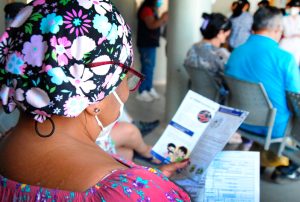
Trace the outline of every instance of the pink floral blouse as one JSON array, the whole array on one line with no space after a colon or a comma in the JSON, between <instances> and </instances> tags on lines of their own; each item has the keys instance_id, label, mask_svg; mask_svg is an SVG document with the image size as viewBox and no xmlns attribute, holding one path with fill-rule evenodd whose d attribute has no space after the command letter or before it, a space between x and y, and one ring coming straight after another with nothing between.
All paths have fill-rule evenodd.
<instances>
[{"instance_id":1,"label":"pink floral blouse","mask_svg":"<svg viewBox=\"0 0 300 202\"><path fill-rule=\"evenodd\" d=\"M33 201L54 202L58 202L62 201L71 202L93 201L98 202L119 202L117 201L125 202L129 201L144 202L183 202L190 201L189 195L172 182L157 169L140 166L133 163L122 160L116 158L116 159L130 168L126 169L114 170L95 185L84 192L74 192L51 189L19 183L8 179L0 175L0 201L3 202L19 201L26 202Z\"/></svg>"}]
</instances>

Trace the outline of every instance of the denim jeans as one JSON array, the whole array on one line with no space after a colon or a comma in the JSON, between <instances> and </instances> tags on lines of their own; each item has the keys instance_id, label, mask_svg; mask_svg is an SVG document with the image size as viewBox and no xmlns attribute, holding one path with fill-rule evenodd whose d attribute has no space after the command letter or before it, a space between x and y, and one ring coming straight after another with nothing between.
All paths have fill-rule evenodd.
<instances>
[{"instance_id":1,"label":"denim jeans","mask_svg":"<svg viewBox=\"0 0 300 202\"><path fill-rule=\"evenodd\" d=\"M143 90L150 91L153 85L153 77L155 65L156 57L156 48L154 47L150 47L144 48L144 47L138 49L140 54L141 68L141 73L145 75L145 79L141 85L140 86L139 90L140 94Z\"/></svg>"}]
</instances>

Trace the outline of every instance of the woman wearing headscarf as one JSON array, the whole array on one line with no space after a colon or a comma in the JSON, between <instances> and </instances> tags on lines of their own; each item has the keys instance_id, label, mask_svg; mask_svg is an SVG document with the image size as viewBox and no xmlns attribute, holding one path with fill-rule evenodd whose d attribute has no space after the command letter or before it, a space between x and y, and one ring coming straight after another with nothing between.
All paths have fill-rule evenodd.
<instances>
[{"instance_id":1,"label":"woman wearing headscarf","mask_svg":"<svg viewBox=\"0 0 300 202\"><path fill-rule=\"evenodd\" d=\"M287 5L287 11L288 15L283 17L283 37L280 43L280 46L287 51L293 54L295 58L298 65L300 65L300 14L299 16L300 8L300 1L298 0L291 0Z\"/></svg>"},{"instance_id":2,"label":"woman wearing headscarf","mask_svg":"<svg viewBox=\"0 0 300 202\"><path fill-rule=\"evenodd\" d=\"M250 7L250 3L246 0L239 0L237 6L234 8L233 13L230 19L232 23L232 27L231 34L229 38L229 45L231 49L233 49L246 42L250 35L251 35L252 31L253 18L251 14L248 12Z\"/></svg>"},{"instance_id":3,"label":"woman wearing headscarf","mask_svg":"<svg viewBox=\"0 0 300 202\"><path fill-rule=\"evenodd\" d=\"M130 29L114 6L107 0L88 1L84 0L55 1L49 0L35 0L26 6L18 15L0 39L0 96L2 104L7 113L11 112L17 107L22 110L20 121L13 131L0 140L0 201L166 201L173 200L190 201L189 196L169 180L164 174L169 176L177 169L186 166L188 162L163 166L161 170L138 166L133 163L108 154L99 148L95 142L97 137L109 133L121 112L123 104L128 98L129 90L136 90L143 76L131 68L132 62L132 49Z\"/></svg>"}]
</instances>

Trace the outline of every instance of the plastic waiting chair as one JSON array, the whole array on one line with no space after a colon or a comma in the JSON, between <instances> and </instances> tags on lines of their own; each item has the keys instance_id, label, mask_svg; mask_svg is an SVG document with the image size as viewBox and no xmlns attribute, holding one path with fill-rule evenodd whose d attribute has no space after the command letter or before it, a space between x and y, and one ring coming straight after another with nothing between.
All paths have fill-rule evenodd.
<instances>
[{"instance_id":1,"label":"plastic waiting chair","mask_svg":"<svg viewBox=\"0 0 300 202\"><path fill-rule=\"evenodd\" d=\"M246 124L257 126L262 126L267 128L267 132L266 136L261 136L251 132L243 130L239 130L239 133L244 137L250 140L252 140L263 146L264 150L269 150L271 144L281 142L284 138L280 138L272 139L271 137L276 114L277 109L273 107L264 88L262 83L255 83L244 81L225 75L224 74L224 78L229 89L229 95L227 99L228 106L243 110L250 112L248 116L244 122Z\"/></svg>"},{"instance_id":2,"label":"plastic waiting chair","mask_svg":"<svg viewBox=\"0 0 300 202\"><path fill-rule=\"evenodd\" d=\"M284 155L288 157L295 163L299 165L300 165L300 114L300 94L297 93L287 92L287 98L289 102L292 113L293 114L292 119L291 130L289 134L285 136L284 140L283 141L280 146L279 152L279 155ZM291 148L287 143L288 140L292 140L295 145Z\"/></svg>"},{"instance_id":3,"label":"plastic waiting chair","mask_svg":"<svg viewBox=\"0 0 300 202\"><path fill-rule=\"evenodd\" d=\"M11 128L15 126L18 122L20 115L20 113L18 109L16 109L10 114L6 114L1 106L0 107L0 133L3 134Z\"/></svg>"},{"instance_id":4,"label":"plastic waiting chair","mask_svg":"<svg viewBox=\"0 0 300 202\"><path fill-rule=\"evenodd\" d=\"M187 65L185 68L187 71L189 75L191 84L190 89L200 94L205 97L214 101L219 102L220 97L219 92L219 87L217 83L214 78L210 75L206 69L202 68L198 67L200 68L187 67Z\"/></svg>"}]
</instances>

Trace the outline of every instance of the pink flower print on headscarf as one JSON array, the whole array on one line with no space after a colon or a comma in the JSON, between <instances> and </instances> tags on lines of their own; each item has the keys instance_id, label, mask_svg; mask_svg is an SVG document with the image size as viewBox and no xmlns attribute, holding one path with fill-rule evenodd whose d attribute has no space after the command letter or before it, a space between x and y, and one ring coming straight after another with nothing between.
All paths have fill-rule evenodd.
<instances>
[{"instance_id":1,"label":"pink flower print on headscarf","mask_svg":"<svg viewBox=\"0 0 300 202\"><path fill-rule=\"evenodd\" d=\"M24 61L23 56L18 52L16 52L8 56L7 65L6 63L5 69L9 72L13 74L19 75L23 75L27 66Z\"/></svg>"},{"instance_id":2,"label":"pink flower print on headscarf","mask_svg":"<svg viewBox=\"0 0 300 202\"><path fill-rule=\"evenodd\" d=\"M102 15L104 15L108 12L106 11L111 12L112 10L112 5L110 3L106 2L105 2L102 0L77 0L80 6L84 7L86 9L90 9L93 5L94 7L97 12L98 13Z\"/></svg>"},{"instance_id":3,"label":"pink flower print on headscarf","mask_svg":"<svg viewBox=\"0 0 300 202\"><path fill-rule=\"evenodd\" d=\"M112 73L107 76L105 80L106 85L103 85L101 86L104 87L106 86L106 89L108 89L113 86L115 86L121 76L120 75L122 72L122 68L118 66L113 74Z\"/></svg>"},{"instance_id":4,"label":"pink flower print on headscarf","mask_svg":"<svg viewBox=\"0 0 300 202\"><path fill-rule=\"evenodd\" d=\"M39 122L42 123L48 118L51 117L50 115L43 111L39 110L36 110L31 113L34 114L35 114L34 119Z\"/></svg>"},{"instance_id":5,"label":"pink flower print on headscarf","mask_svg":"<svg viewBox=\"0 0 300 202\"><path fill-rule=\"evenodd\" d=\"M57 54L57 60L59 65L61 66L68 65L68 59L72 59L71 49L70 46L72 45L70 41L66 37L58 38L57 40L56 36L53 36L51 39L51 46L55 48L54 53L56 57Z\"/></svg>"},{"instance_id":6,"label":"pink flower print on headscarf","mask_svg":"<svg viewBox=\"0 0 300 202\"><path fill-rule=\"evenodd\" d=\"M45 0L35 0L33 4L34 6L41 5L45 4Z\"/></svg>"},{"instance_id":7,"label":"pink flower print on headscarf","mask_svg":"<svg viewBox=\"0 0 300 202\"><path fill-rule=\"evenodd\" d=\"M37 88L36 89L35 87L30 89L25 93L26 95L26 101L32 106L38 109L48 106L50 102L50 99L47 93L43 89Z\"/></svg>"},{"instance_id":8,"label":"pink flower print on headscarf","mask_svg":"<svg viewBox=\"0 0 300 202\"><path fill-rule=\"evenodd\" d=\"M125 63L128 57L131 57L129 56L133 57L133 49L131 43L128 43L127 39L124 36L123 41L122 48L120 54L120 61L121 63Z\"/></svg>"},{"instance_id":9,"label":"pink flower print on headscarf","mask_svg":"<svg viewBox=\"0 0 300 202\"><path fill-rule=\"evenodd\" d=\"M9 37L8 33L6 32L4 32L2 36L0 38L0 43L1 43Z\"/></svg>"},{"instance_id":10,"label":"pink flower print on headscarf","mask_svg":"<svg viewBox=\"0 0 300 202\"><path fill-rule=\"evenodd\" d=\"M95 89L96 87L96 86L91 78L93 77L93 73L87 68L83 67L85 66L83 65L74 64L74 65L70 67L70 71L71 75L75 78L69 77L68 78L68 79L76 89L76 93L82 95L89 93L90 91Z\"/></svg>"},{"instance_id":11,"label":"pink flower print on headscarf","mask_svg":"<svg viewBox=\"0 0 300 202\"><path fill-rule=\"evenodd\" d=\"M45 56L46 51L47 53L48 46L46 41L43 41L43 37L40 35L33 35L30 40L30 42L25 42L23 48L22 52L24 55L24 59L26 62L34 67L41 67Z\"/></svg>"},{"instance_id":12,"label":"pink flower print on headscarf","mask_svg":"<svg viewBox=\"0 0 300 202\"><path fill-rule=\"evenodd\" d=\"M3 40L0 44L0 63L4 64L5 60L6 60L8 55L9 55L13 52L12 50L15 46L16 43L15 42L12 38L7 38Z\"/></svg>"},{"instance_id":13,"label":"pink flower print on headscarf","mask_svg":"<svg viewBox=\"0 0 300 202\"><path fill-rule=\"evenodd\" d=\"M92 27L88 24L92 21L89 19L87 19L88 15L87 14L85 15L82 14L82 10L79 10L78 13L73 9L72 8L72 13L70 12L65 12L68 14L64 16L65 20L64 22L66 25L65 29L70 29L70 33L71 35L74 31L76 35L77 38L80 35L78 34L84 35L84 34L89 32L88 29L88 28Z\"/></svg>"},{"instance_id":14,"label":"pink flower print on headscarf","mask_svg":"<svg viewBox=\"0 0 300 202\"><path fill-rule=\"evenodd\" d=\"M119 37L123 37L123 35L127 37L129 33L129 29L128 31L129 28L125 22L125 21L122 16L121 16L117 14L116 13L116 17L118 21L120 24L118 27L118 35Z\"/></svg>"},{"instance_id":15,"label":"pink flower print on headscarf","mask_svg":"<svg viewBox=\"0 0 300 202\"><path fill-rule=\"evenodd\" d=\"M113 73L109 73L106 77L104 83L102 84L102 88L103 87L107 86L109 82L113 76Z\"/></svg>"},{"instance_id":16,"label":"pink flower print on headscarf","mask_svg":"<svg viewBox=\"0 0 300 202\"><path fill-rule=\"evenodd\" d=\"M89 101L87 97L83 96L76 95L76 96L71 97L65 102L64 107L64 115L68 117L75 117L79 115L89 104Z\"/></svg>"}]
</instances>

